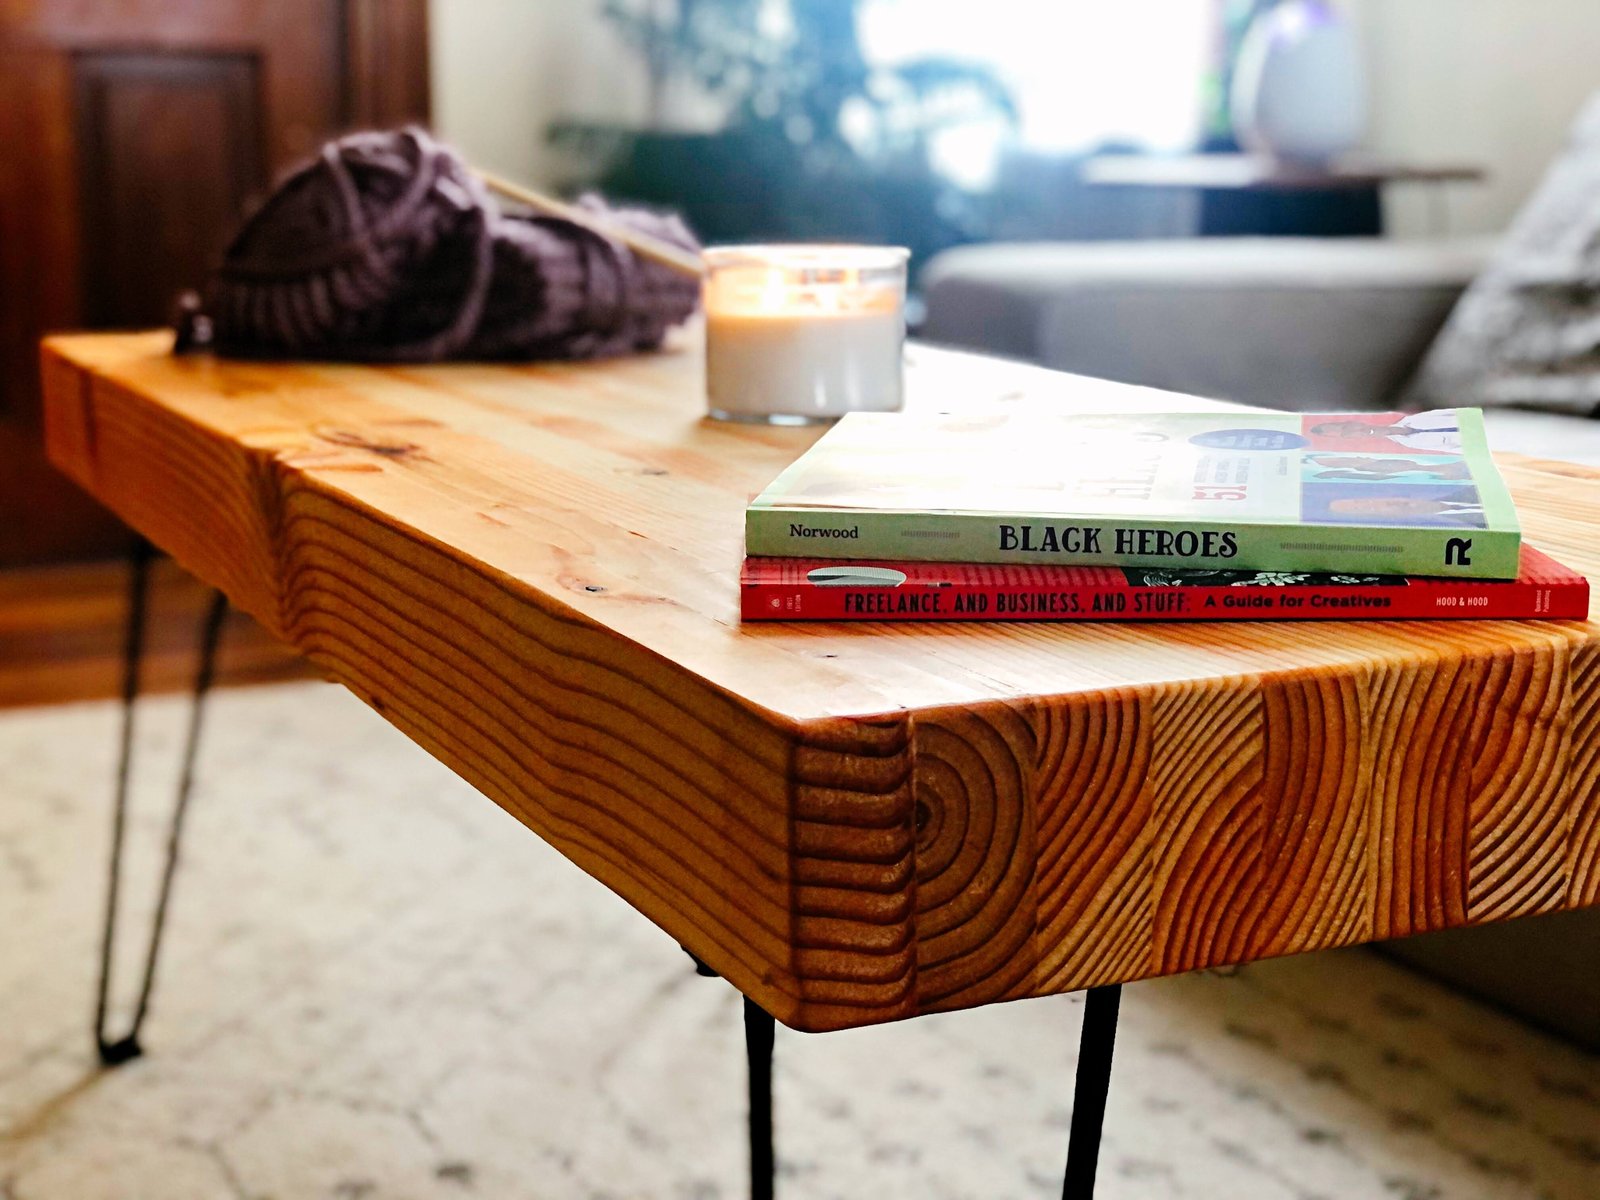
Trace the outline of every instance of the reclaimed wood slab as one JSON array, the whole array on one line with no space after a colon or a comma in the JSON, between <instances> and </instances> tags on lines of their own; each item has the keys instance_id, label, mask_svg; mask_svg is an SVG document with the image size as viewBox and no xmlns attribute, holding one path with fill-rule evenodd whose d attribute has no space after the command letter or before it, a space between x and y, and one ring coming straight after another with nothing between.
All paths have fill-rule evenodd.
<instances>
[{"instance_id":1,"label":"reclaimed wood slab","mask_svg":"<svg viewBox=\"0 0 1600 1200\"><path fill-rule=\"evenodd\" d=\"M825 1030L1600 902L1600 626L1589 623L739 625L737 584L744 503L819 434L704 421L700 354L691 339L674 352L599 364L393 368L175 358L161 333L52 338L43 351L49 450L62 470L789 1025ZM1211 402L918 348L908 371L911 407L1050 406L1086 411L1207 407ZM1578 467L1522 460L1506 466L1532 542L1600 578L1600 476Z\"/></svg>"}]
</instances>

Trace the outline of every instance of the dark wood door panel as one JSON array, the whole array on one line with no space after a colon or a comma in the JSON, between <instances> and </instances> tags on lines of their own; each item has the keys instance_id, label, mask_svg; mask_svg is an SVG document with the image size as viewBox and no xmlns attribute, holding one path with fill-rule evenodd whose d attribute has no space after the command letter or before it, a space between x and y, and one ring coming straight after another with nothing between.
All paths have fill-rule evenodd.
<instances>
[{"instance_id":1,"label":"dark wood door panel","mask_svg":"<svg viewBox=\"0 0 1600 1200\"><path fill-rule=\"evenodd\" d=\"M121 528L45 463L38 427L37 340L45 332L71 328L160 324L167 319L175 293L197 285L251 198L279 172L343 128L427 119L426 0L0 0L0 565L113 552L123 539Z\"/></svg>"},{"instance_id":2,"label":"dark wood door panel","mask_svg":"<svg viewBox=\"0 0 1600 1200\"><path fill-rule=\"evenodd\" d=\"M162 56L250 54L262 61L261 90L257 102L262 114L269 161L277 168L310 150L320 138L342 127L352 115L345 109L348 7L340 0L13 0L0 13L0 37L37 59L120 52Z\"/></svg>"},{"instance_id":3,"label":"dark wood door panel","mask_svg":"<svg viewBox=\"0 0 1600 1200\"><path fill-rule=\"evenodd\" d=\"M202 280L228 231L267 177L259 118L259 58L250 54L96 52L75 56L76 115L82 189L79 213L83 259L82 310L85 323L98 327L147 327L169 320L175 296Z\"/></svg>"}]
</instances>

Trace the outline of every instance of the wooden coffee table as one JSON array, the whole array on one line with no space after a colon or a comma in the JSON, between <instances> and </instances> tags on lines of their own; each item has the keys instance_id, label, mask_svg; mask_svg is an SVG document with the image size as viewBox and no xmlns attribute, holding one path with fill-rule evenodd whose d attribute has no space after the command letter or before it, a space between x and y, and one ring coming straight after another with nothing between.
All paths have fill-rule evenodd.
<instances>
[{"instance_id":1,"label":"wooden coffee table","mask_svg":"<svg viewBox=\"0 0 1600 1200\"><path fill-rule=\"evenodd\" d=\"M736 588L744 503L817 437L819 430L740 427L703 420L700 355L692 341L674 352L599 364L401 368L232 362L171 355L165 334L56 337L43 351L50 456L114 511L644 914L768 1014L800 1030L828 1030L1600 903L1600 626L1589 623L739 625ZM909 407L1043 406L1093 412L1213 407L1209 402L918 347L910 353ZM1505 468L1533 543L1599 577L1600 477L1578 467L1509 459ZM1116 992L1107 991L1086 1071L1107 1069Z\"/></svg>"}]
</instances>

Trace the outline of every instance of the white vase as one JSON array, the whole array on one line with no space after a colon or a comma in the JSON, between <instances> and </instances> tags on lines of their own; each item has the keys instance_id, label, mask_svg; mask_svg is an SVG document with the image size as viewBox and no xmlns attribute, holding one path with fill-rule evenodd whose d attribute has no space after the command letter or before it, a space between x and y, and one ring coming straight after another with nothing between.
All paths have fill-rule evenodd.
<instances>
[{"instance_id":1,"label":"white vase","mask_svg":"<svg viewBox=\"0 0 1600 1200\"><path fill-rule=\"evenodd\" d=\"M1249 29L1240 48L1231 100L1237 138L1246 149L1288 160L1321 163L1354 149L1366 133L1367 113L1366 81L1356 34L1344 16L1326 0L1288 0L1258 17Z\"/></svg>"}]
</instances>

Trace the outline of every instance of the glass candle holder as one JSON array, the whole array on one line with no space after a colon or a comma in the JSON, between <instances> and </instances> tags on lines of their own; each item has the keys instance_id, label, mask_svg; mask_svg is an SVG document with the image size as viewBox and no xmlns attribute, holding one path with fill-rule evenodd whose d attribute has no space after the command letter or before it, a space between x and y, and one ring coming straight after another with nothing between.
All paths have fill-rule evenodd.
<instances>
[{"instance_id":1,"label":"glass candle holder","mask_svg":"<svg viewBox=\"0 0 1600 1200\"><path fill-rule=\"evenodd\" d=\"M705 252L706 377L709 414L716 419L777 424L803 424L831 420L851 411L894 411L902 407L904 319L908 251L902 248L840 245L751 245L708 248Z\"/></svg>"}]
</instances>

